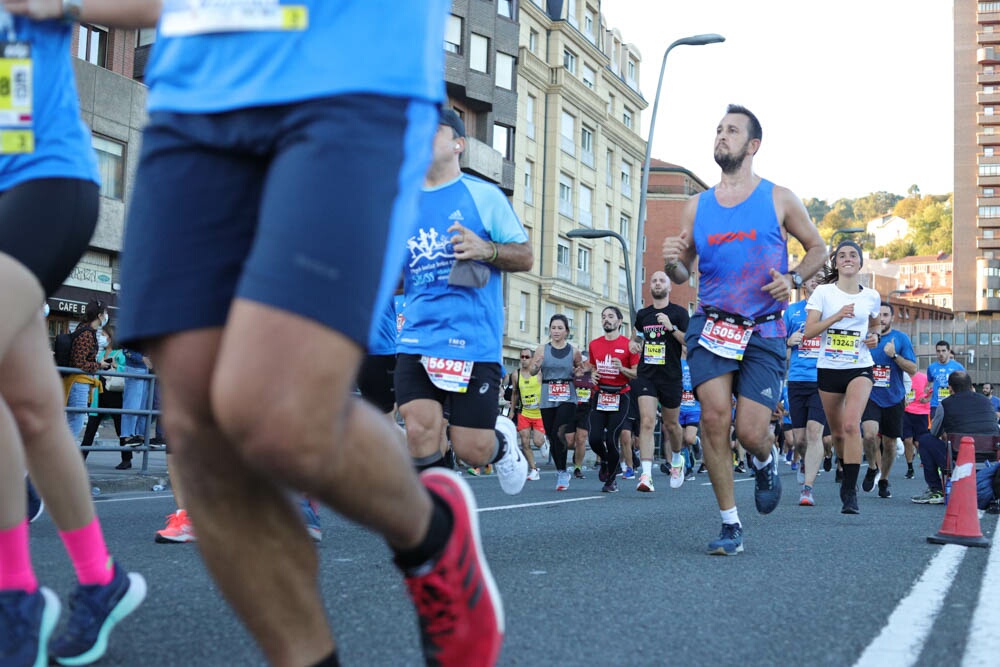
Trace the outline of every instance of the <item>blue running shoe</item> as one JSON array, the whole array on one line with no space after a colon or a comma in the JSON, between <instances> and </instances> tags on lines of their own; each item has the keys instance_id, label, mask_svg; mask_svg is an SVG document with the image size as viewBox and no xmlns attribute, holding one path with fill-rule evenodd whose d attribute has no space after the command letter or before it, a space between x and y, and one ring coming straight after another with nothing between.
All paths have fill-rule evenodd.
<instances>
[{"instance_id":1,"label":"blue running shoe","mask_svg":"<svg viewBox=\"0 0 1000 667\"><path fill-rule=\"evenodd\" d=\"M760 470L755 469L755 490L754 494L756 507L761 514L769 514L778 506L781 496L781 483L777 471L777 450L772 447L771 464Z\"/></svg>"},{"instance_id":2,"label":"blue running shoe","mask_svg":"<svg viewBox=\"0 0 1000 667\"><path fill-rule=\"evenodd\" d=\"M632 467L627 467L625 471L622 476L624 480L632 480L636 478L635 472Z\"/></svg>"},{"instance_id":3,"label":"blue running shoe","mask_svg":"<svg viewBox=\"0 0 1000 667\"><path fill-rule=\"evenodd\" d=\"M299 506L303 522L310 536L314 542L320 542L322 539L322 531L318 514L318 506L308 496L302 495L299 499Z\"/></svg>"},{"instance_id":4,"label":"blue running shoe","mask_svg":"<svg viewBox=\"0 0 1000 667\"><path fill-rule=\"evenodd\" d=\"M56 595L49 588L41 587L32 594L19 590L0 591L0 665L22 667L43 667L48 664L48 640L58 620L60 612L60 604Z\"/></svg>"},{"instance_id":5,"label":"blue running shoe","mask_svg":"<svg viewBox=\"0 0 1000 667\"><path fill-rule=\"evenodd\" d=\"M146 580L139 573L125 573L116 561L112 580L106 585L79 585L70 598L70 617L61 635L53 639L49 647L50 656L60 665L88 665L103 657L107 649L108 636L116 624L135 610L144 600L147 590Z\"/></svg>"},{"instance_id":6,"label":"blue running shoe","mask_svg":"<svg viewBox=\"0 0 1000 667\"><path fill-rule=\"evenodd\" d=\"M742 528L740 524L731 524L723 523L719 537L715 540L709 543L707 553L710 555L720 555L733 556L743 551L742 534Z\"/></svg>"}]
</instances>

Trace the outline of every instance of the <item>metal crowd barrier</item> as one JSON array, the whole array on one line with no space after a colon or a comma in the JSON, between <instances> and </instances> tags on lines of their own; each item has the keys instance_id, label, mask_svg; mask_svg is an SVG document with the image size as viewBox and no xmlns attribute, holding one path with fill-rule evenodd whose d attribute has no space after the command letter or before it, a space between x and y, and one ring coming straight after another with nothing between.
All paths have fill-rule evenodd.
<instances>
[{"instance_id":1,"label":"metal crowd barrier","mask_svg":"<svg viewBox=\"0 0 1000 667\"><path fill-rule=\"evenodd\" d=\"M147 417L143 441L141 445L123 447L119 445L114 446L102 445L80 446L82 452L105 451L120 452L126 449L135 453L141 454L141 473L147 473L149 464L149 452L154 451L161 451L165 450L165 445L154 445L149 442L153 416L159 418L160 411L153 408L157 376L151 372L146 374L108 371L100 371L96 373L87 373L77 368L65 367L56 367L61 374L78 374L103 377L119 377L146 380L150 383L143 408L130 410L115 408L89 407L72 407L66 406L65 413L78 413L104 415L127 414L143 415ZM94 442L99 442L96 434Z\"/></svg>"}]
</instances>

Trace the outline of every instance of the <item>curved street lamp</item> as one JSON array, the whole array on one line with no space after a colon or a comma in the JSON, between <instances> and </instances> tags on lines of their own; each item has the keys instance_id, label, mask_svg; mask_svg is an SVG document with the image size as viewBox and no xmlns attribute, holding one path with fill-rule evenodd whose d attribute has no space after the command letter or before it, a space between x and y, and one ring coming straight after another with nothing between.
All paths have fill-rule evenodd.
<instances>
[{"instance_id":1,"label":"curved street lamp","mask_svg":"<svg viewBox=\"0 0 1000 667\"><path fill-rule=\"evenodd\" d=\"M642 298L642 280L643 244L646 213L646 204L651 156L652 144L658 107L667 57L671 50L677 46L686 45L698 46L708 44L725 42L725 38L721 35L713 33L690 36L678 39L669 45L663 55L653 107L641 178L641 187L638 217L638 228L636 262L636 275L635 292Z\"/></svg>"},{"instance_id":2,"label":"curved street lamp","mask_svg":"<svg viewBox=\"0 0 1000 667\"><path fill-rule=\"evenodd\" d=\"M635 322L636 311L629 267L629 255L626 241L619 233L609 230L602 230L587 228L579 228L568 231L566 236L572 238L580 238L595 239L599 238L612 237L617 239L621 245L624 259L624 263L626 274L626 284L631 318L629 325Z\"/></svg>"}]
</instances>

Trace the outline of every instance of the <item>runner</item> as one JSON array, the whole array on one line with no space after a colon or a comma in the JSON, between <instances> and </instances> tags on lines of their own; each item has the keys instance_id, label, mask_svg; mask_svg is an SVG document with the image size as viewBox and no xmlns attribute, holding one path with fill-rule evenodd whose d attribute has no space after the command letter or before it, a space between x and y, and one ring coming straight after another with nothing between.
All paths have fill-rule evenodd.
<instances>
[{"instance_id":1,"label":"runner","mask_svg":"<svg viewBox=\"0 0 1000 667\"><path fill-rule=\"evenodd\" d=\"M953 372L966 370L962 364L954 360L950 344L944 340L939 340L935 345L936 361L929 364L926 372L928 379L932 384L932 391L930 405L931 412L935 411L941 400L950 396L951 391L948 382L948 376Z\"/></svg>"},{"instance_id":2,"label":"runner","mask_svg":"<svg viewBox=\"0 0 1000 667\"><path fill-rule=\"evenodd\" d=\"M589 440L589 419L592 393L596 386L592 377L593 368L590 363L588 352L581 352L581 364L574 372L574 384L576 388L576 407L572 431L567 430L567 441L574 450L574 469L573 476L577 479L586 479L583 470L586 447Z\"/></svg>"},{"instance_id":3,"label":"runner","mask_svg":"<svg viewBox=\"0 0 1000 667\"><path fill-rule=\"evenodd\" d=\"M902 435L904 442L904 454L907 465L906 479L912 479L914 475L913 461L917 443L920 436L930 431L930 402L933 388L925 372L919 371L912 376L911 386L906 396L907 404L904 411Z\"/></svg>"},{"instance_id":4,"label":"runner","mask_svg":"<svg viewBox=\"0 0 1000 667\"><path fill-rule=\"evenodd\" d=\"M537 448L541 449L545 442L546 432L539 407L541 400L542 387L540 379L530 372L534 351L525 347L520 354L520 367L512 379L513 393L512 392L510 419L515 419L521 448L528 463L528 481L539 481L540 475L532 451L532 440Z\"/></svg>"}]
</instances>

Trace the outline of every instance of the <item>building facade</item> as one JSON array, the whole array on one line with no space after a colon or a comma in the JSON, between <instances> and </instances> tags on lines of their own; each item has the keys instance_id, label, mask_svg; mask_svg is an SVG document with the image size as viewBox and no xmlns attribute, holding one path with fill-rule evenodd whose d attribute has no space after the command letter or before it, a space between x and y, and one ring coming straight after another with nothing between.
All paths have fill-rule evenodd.
<instances>
[{"instance_id":1,"label":"building facade","mask_svg":"<svg viewBox=\"0 0 1000 667\"><path fill-rule=\"evenodd\" d=\"M513 205L528 232L535 256L534 271L507 276L507 311L504 354L506 364L516 366L519 349L547 340L547 323L554 313L564 313L571 322L571 342L581 348L601 333L600 312L606 305L617 305L629 321L628 276L635 250L641 171L646 146L639 134L641 112L648 106L638 87L641 54L605 23L598 0L523 0L519 6L520 27L517 74L518 138L515 144L516 175ZM575 238L568 235L574 229L616 232L624 238L630 256L627 263L621 246L614 238Z\"/></svg>"}]
</instances>

